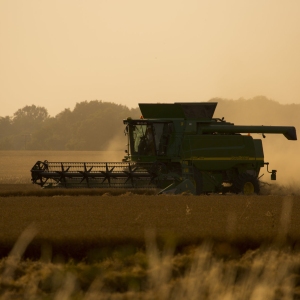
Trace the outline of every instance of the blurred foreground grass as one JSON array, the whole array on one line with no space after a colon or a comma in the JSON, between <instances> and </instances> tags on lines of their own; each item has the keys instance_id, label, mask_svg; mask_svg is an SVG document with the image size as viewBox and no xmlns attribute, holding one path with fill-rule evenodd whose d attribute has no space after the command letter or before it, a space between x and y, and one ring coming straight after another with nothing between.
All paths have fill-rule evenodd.
<instances>
[{"instance_id":1,"label":"blurred foreground grass","mask_svg":"<svg viewBox=\"0 0 300 300\"><path fill-rule=\"evenodd\" d=\"M300 299L300 273L299 226L298 218L300 207L299 196L268 196L213 195L207 196L175 195L140 195L126 191L114 196L109 192L99 195L72 195L0 197L0 256L0 299L175 299Z\"/></svg>"},{"instance_id":2,"label":"blurred foreground grass","mask_svg":"<svg viewBox=\"0 0 300 300\"><path fill-rule=\"evenodd\" d=\"M70 260L65 263L56 258L52 259L50 251L39 260L34 261L21 259L24 248L29 244L35 233L33 228L22 234L9 256L0 260L0 299L176 299L287 299L300 299L300 254L287 248L272 247L249 250L239 257L229 258L216 255L214 249L215 245L210 242L204 242L200 245L186 247L179 253L174 253L174 248L166 245L160 250L156 245L153 233L146 235L146 249L135 251L125 248L121 248L92 263L88 263L84 260L77 262Z\"/></svg>"}]
</instances>

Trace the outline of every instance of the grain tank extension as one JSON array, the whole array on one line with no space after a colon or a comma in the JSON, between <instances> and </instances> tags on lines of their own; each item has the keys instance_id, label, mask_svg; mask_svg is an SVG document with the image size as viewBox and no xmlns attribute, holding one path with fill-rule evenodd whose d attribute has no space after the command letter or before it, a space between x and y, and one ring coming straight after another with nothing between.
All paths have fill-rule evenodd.
<instances>
[{"instance_id":1,"label":"grain tank extension","mask_svg":"<svg viewBox=\"0 0 300 300\"><path fill-rule=\"evenodd\" d=\"M259 193L260 169L266 166L272 180L276 180L276 170L269 171L268 167L269 163L265 162L261 139L255 139L249 134L253 133L270 134L282 134L289 140L297 140L295 127L289 126L242 126L227 122L223 119L213 118L214 113L217 103L209 102L195 103L151 104L139 104L142 115L140 119L127 118L123 121L128 141L125 157L122 162L87 162L83 163L38 161L31 170L32 182L43 187L88 188L157 188L162 193L180 193L187 191L198 195L204 193L223 193L228 192L248 194Z\"/></svg>"}]
</instances>

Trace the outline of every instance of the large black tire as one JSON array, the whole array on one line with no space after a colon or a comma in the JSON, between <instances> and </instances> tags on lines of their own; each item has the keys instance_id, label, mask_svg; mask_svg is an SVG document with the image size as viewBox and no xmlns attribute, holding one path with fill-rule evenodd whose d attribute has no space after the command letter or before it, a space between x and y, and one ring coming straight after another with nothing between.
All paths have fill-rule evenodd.
<instances>
[{"instance_id":1,"label":"large black tire","mask_svg":"<svg viewBox=\"0 0 300 300\"><path fill-rule=\"evenodd\" d=\"M259 180L255 177L247 173L241 173L243 174L239 174L237 178L234 181L232 187L232 192L238 194L251 195L255 194L259 194L260 190Z\"/></svg>"},{"instance_id":2,"label":"large black tire","mask_svg":"<svg viewBox=\"0 0 300 300\"><path fill-rule=\"evenodd\" d=\"M195 166L194 168L194 178L196 186L196 195L199 195L203 193L203 179L201 171L199 171Z\"/></svg>"}]
</instances>

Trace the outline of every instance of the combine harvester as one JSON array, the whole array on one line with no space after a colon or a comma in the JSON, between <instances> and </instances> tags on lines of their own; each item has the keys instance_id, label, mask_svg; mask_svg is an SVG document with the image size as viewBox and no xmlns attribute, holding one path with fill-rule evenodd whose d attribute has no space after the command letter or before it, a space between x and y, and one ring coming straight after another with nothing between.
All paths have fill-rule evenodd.
<instances>
[{"instance_id":1,"label":"combine harvester","mask_svg":"<svg viewBox=\"0 0 300 300\"><path fill-rule=\"evenodd\" d=\"M269 172L272 180L276 180L276 170L269 171L268 167L269 163L264 161L264 155L261 139L254 139L249 133L274 134L282 134L289 140L297 140L295 127L287 126L238 126L213 116L217 103L208 102L200 103L146 104L139 104L142 115L140 119L127 118L123 121L128 139L126 154L122 162L59 162L37 161L31 170L32 182L46 188L157 188L162 193L176 193L189 192L197 195L205 193L224 193L229 192L247 194L259 193L260 188L259 179L260 169L266 165Z\"/></svg>"}]
</instances>

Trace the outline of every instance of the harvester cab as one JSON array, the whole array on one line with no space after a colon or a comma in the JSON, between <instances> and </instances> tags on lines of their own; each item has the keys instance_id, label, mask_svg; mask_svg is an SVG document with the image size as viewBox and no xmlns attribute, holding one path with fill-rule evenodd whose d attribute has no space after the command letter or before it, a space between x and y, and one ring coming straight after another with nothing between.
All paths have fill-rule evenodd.
<instances>
[{"instance_id":1,"label":"harvester cab","mask_svg":"<svg viewBox=\"0 0 300 300\"><path fill-rule=\"evenodd\" d=\"M130 154L130 155L126 157L125 161L129 159L133 161L135 156L136 158L146 160L152 157L160 156L166 154L168 142L173 130L173 123L169 121L165 122L156 122L152 120L125 120L124 122L127 126L126 132L128 133L128 148L126 152Z\"/></svg>"},{"instance_id":2,"label":"harvester cab","mask_svg":"<svg viewBox=\"0 0 300 300\"><path fill-rule=\"evenodd\" d=\"M113 163L109 162L89 163L63 163L37 162L32 169L32 182L45 187L99 187L146 188L154 188L159 189L160 193L175 193L189 192L193 194L212 193L223 193L227 192L248 194L259 193L260 188L259 179L260 169L267 164L267 170L271 175L272 180L276 179L276 170L269 171L268 167L269 163L265 162L261 139L255 139L248 133L275 134L283 134L288 140L297 140L295 127L289 126L238 126L217 118L213 118L217 103L211 102L200 102L202 103L139 104L142 115L140 119L127 118L123 121L128 141L127 145L126 154L122 162Z\"/></svg>"}]
</instances>

